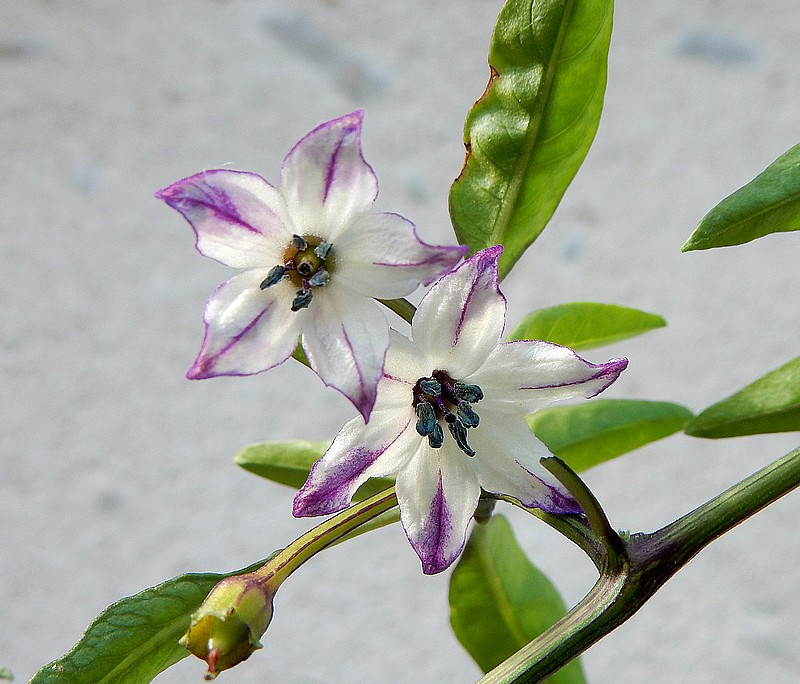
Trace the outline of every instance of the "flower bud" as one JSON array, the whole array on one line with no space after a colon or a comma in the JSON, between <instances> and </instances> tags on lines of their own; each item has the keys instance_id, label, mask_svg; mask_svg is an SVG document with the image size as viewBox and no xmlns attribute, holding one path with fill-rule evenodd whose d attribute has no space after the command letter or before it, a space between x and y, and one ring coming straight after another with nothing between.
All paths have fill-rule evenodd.
<instances>
[{"instance_id":1,"label":"flower bud","mask_svg":"<svg viewBox=\"0 0 800 684\"><path fill-rule=\"evenodd\" d=\"M256 650L262 647L259 639L266 630L273 613L272 599L276 588L263 578L251 573L243 575L225 578L214 587L198 610L192 615L190 626L179 643L208 664L207 680L213 679L222 671L230 668L245 660Z\"/></svg>"}]
</instances>

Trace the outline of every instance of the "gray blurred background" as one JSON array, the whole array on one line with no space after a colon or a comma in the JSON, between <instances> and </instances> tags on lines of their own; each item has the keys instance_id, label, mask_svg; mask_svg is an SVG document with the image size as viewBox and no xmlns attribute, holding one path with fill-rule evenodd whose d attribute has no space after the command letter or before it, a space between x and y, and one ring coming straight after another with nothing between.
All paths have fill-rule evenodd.
<instances>
[{"instance_id":1,"label":"gray blurred background","mask_svg":"<svg viewBox=\"0 0 800 684\"><path fill-rule=\"evenodd\" d=\"M292 492L239 470L231 458L246 443L267 439L330 437L355 412L347 402L294 362L257 377L188 382L183 376L200 347L204 300L230 271L196 254L189 225L153 197L154 191L193 172L226 164L277 179L282 157L301 136L321 122L365 106L364 149L382 184L378 209L398 212L415 221L426 241L450 242L446 194L463 161L463 118L487 82L486 52L500 0L306 0L302 2L181 0L0 0L0 223L2 328L0 438L0 662L25 682L38 667L68 651L88 623L109 603L182 572L239 568L287 543L310 525L290 518ZM623 304L664 315L670 327L587 355L594 362L626 354L631 366L606 396L673 400L699 410L799 354L798 236L773 235L742 247L682 255L678 249L706 211L800 140L800 6L794 0L617 4L606 107L594 147L547 230L505 283L511 326L532 309L578 299ZM798 680L800 495L789 496L704 551L629 622L585 654L585 668L592 684L657 682L794 682ZM473 682L480 674L448 630L447 575L427 578L397 525L323 553L282 587L264 648L222 682L308 684L380 681L407 683ZM796 434L716 441L672 437L585 474L616 527L655 530L794 446ZM573 604L595 581L590 563L543 524L511 513L520 542ZM189 659L157 678L161 684L202 681L203 663Z\"/></svg>"}]
</instances>

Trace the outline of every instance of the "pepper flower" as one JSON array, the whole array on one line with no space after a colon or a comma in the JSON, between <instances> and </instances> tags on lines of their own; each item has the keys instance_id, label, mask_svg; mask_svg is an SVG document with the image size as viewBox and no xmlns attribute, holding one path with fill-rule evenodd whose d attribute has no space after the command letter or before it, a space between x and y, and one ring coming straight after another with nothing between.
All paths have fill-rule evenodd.
<instances>
[{"instance_id":1,"label":"pepper flower","mask_svg":"<svg viewBox=\"0 0 800 684\"><path fill-rule=\"evenodd\" d=\"M582 510L562 485L540 464L540 458L552 455L530 430L523 417L556 400L594 396L606 389L627 366L627 359L615 359L595 366L565 347L541 341L500 342L505 322L506 301L498 288L497 263L503 248L496 246L477 253L452 272L442 277L423 298L413 320L411 339L394 332L375 407L368 425L359 417L346 424L311 471L307 481L295 497L293 511L296 516L324 515L346 508L358 487L368 478L396 475L396 492L406 535L421 560L424 574L443 572L459 555L464 546L467 528L483 490L508 495L525 505L558 514L578 514Z\"/></svg>"},{"instance_id":2,"label":"pepper flower","mask_svg":"<svg viewBox=\"0 0 800 684\"><path fill-rule=\"evenodd\" d=\"M214 290L205 309L205 335L199 355L186 376L191 379L260 373L284 362L294 352L299 338L311 366L324 382L347 396L367 421L373 407L389 341L387 320L372 298L390 299L402 297L451 269L465 255L465 246L435 247L420 241L413 224L397 214L372 212L378 189L376 175L363 158L360 140L363 111L358 111L321 125L297 143L283 161L280 187L275 187L257 174L224 169L205 171L174 183L155 195L182 214L194 228L199 253L242 271Z\"/></svg>"}]
</instances>

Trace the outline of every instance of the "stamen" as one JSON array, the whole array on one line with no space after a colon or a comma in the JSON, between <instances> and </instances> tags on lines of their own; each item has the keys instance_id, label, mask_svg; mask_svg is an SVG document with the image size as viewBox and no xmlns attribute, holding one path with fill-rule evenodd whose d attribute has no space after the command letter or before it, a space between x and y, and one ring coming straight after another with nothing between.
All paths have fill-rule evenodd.
<instances>
[{"instance_id":1,"label":"stamen","mask_svg":"<svg viewBox=\"0 0 800 684\"><path fill-rule=\"evenodd\" d=\"M300 251L304 251L308 248L308 244L306 240L301 236L294 234L292 240L292 244L296 250Z\"/></svg>"},{"instance_id":2,"label":"stamen","mask_svg":"<svg viewBox=\"0 0 800 684\"><path fill-rule=\"evenodd\" d=\"M320 269L309 279L308 284L312 287L322 287L326 285L330 282L330 275L325 269Z\"/></svg>"},{"instance_id":3,"label":"stamen","mask_svg":"<svg viewBox=\"0 0 800 684\"><path fill-rule=\"evenodd\" d=\"M424 393L431 397L435 397L441 395L442 386L435 378L426 378L419 381L419 387Z\"/></svg>"},{"instance_id":4,"label":"stamen","mask_svg":"<svg viewBox=\"0 0 800 684\"><path fill-rule=\"evenodd\" d=\"M475 456L475 451L471 448L467 442L467 431L464 425L460 421L454 420L453 422L449 422L449 430L460 449L466 454L471 457Z\"/></svg>"},{"instance_id":5,"label":"stamen","mask_svg":"<svg viewBox=\"0 0 800 684\"><path fill-rule=\"evenodd\" d=\"M434 427L433 431L428 435L428 441L430 446L435 449L440 448L443 444L444 438L444 434L441 425L437 422Z\"/></svg>"},{"instance_id":6,"label":"stamen","mask_svg":"<svg viewBox=\"0 0 800 684\"><path fill-rule=\"evenodd\" d=\"M475 403L483 399L484 395L482 390L478 385L465 383L457 381L454 384L454 392L457 397L470 403Z\"/></svg>"},{"instance_id":7,"label":"stamen","mask_svg":"<svg viewBox=\"0 0 800 684\"><path fill-rule=\"evenodd\" d=\"M282 279L286 273L286 267L282 265L277 265L270 270L266 278L261 283L259 288L263 290L273 285L274 285Z\"/></svg>"},{"instance_id":8,"label":"stamen","mask_svg":"<svg viewBox=\"0 0 800 684\"><path fill-rule=\"evenodd\" d=\"M292 303L291 308L293 312L299 311L300 309L308 307L312 300L312 291L309 289L302 289L297 291L296 295Z\"/></svg>"},{"instance_id":9,"label":"stamen","mask_svg":"<svg viewBox=\"0 0 800 684\"><path fill-rule=\"evenodd\" d=\"M416 405L415 411L418 418L416 425L417 432L422 436L427 436L433 433L438 424L435 412L432 406L426 402L422 402Z\"/></svg>"},{"instance_id":10,"label":"stamen","mask_svg":"<svg viewBox=\"0 0 800 684\"><path fill-rule=\"evenodd\" d=\"M457 416L461 423L467 428L473 428L478 426L480 419L467 401L462 401L458 404L457 411Z\"/></svg>"},{"instance_id":11,"label":"stamen","mask_svg":"<svg viewBox=\"0 0 800 684\"><path fill-rule=\"evenodd\" d=\"M313 251L316 256L320 259L325 260L329 254L333 246L332 243L322 241L316 246Z\"/></svg>"}]
</instances>

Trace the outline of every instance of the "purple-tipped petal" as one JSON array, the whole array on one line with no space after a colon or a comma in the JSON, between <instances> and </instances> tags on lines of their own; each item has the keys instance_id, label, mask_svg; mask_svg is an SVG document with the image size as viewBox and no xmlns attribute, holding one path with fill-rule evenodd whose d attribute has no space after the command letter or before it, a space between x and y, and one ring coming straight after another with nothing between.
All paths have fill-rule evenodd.
<instances>
[{"instance_id":1,"label":"purple-tipped petal","mask_svg":"<svg viewBox=\"0 0 800 684\"><path fill-rule=\"evenodd\" d=\"M413 427L413 412L406 410L406 419L398 424L398 407L374 411L370 424L365 425L361 418L352 419L341 430L328 450L312 469L306 482L294 498L293 513L296 517L303 517L330 514L341 510L349 505L358 487L371 477L385 477L396 472L411 456L420 439ZM392 389L386 388L391 395Z\"/></svg>"},{"instance_id":2,"label":"purple-tipped petal","mask_svg":"<svg viewBox=\"0 0 800 684\"><path fill-rule=\"evenodd\" d=\"M359 291L376 298L390 299L406 296L415 290L421 283L426 285L453 268L467 252L467 246L432 246L420 240L413 224L399 215L386 213L364 215L343 232L336 242L337 254L342 254L336 263L336 276L338 280Z\"/></svg>"},{"instance_id":3,"label":"purple-tipped petal","mask_svg":"<svg viewBox=\"0 0 800 684\"><path fill-rule=\"evenodd\" d=\"M200 173L181 180L158 192L156 196L184 215L195 231L198 249L203 255L235 268L250 268L278 263L292 232L286 226L286 212L281 194L258 174L227 170L212 170Z\"/></svg>"},{"instance_id":4,"label":"purple-tipped petal","mask_svg":"<svg viewBox=\"0 0 800 684\"><path fill-rule=\"evenodd\" d=\"M281 189L289 207L298 233L316 235L334 243L342 229L346 227L353 217L369 209L377 196L378 189L376 176L362 156L360 137L363 112L359 110L347 115L324 123L303 138L284 159L281 176Z\"/></svg>"},{"instance_id":5,"label":"purple-tipped petal","mask_svg":"<svg viewBox=\"0 0 800 684\"><path fill-rule=\"evenodd\" d=\"M568 348L556 344L535 340L526 340L499 344L481 368L468 379L480 385L487 396L498 409L520 414L531 413L555 401L579 397L590 398L600 393L613 383L628 364L627 359L614 359L602 364L594 364L587 361Z\"/></svg>"},{"instance_id":6,"label":"purple-tipped petal","mask_svg":"<svg viewBox=\"0 0 800 684\"><path fill-rule=\"evenodd\" d=\"M409 541L422 562L422 569L425 574L435 574L441 572L451 565L461 552L465 544L467 528L476 508L480 495L480 487L464 455L456 449L454 454L446 447L434 450L423 441L415 455L397 475L396 491L401 511L401 520Z\"/></svg>"},{"instance_id":7,"label":"purple-tipped petal","mask_svg":"<svg viewBox=\"0 0 800 684\"><path fill-rule=\"evenodd\" d=\"M497 344L502 334L505 321L506 301L498 288L497 263L502 252L501 245L478 252L453 271L438 280L421 301L413 321L412 337L424 352L429 362L438 368L445 368L454 377L464 377L477 370Z\"/></svg>"},{"instance_id":8,"label":"purple-tipped petal","mask_svg":"<svg viewBox=\"0 0 800 684\"><path fill-rule=\"evenodd\" d=\"M540 464L540 458L553 456L545 445L536 437L522 419L509 420L508 415L490 412L485 406L479 405L481 420L480 426L469 431L470 443L476 454L471 463L482 488L489 492L506 494L516 499L526 506L557 514L570 514L581 513L581 508L559 481Z\"/></svg>"},{"instance_id":9,"label":"purple-tipped petal","mask_svg":"<svg viewBox=\"0 0 800 684\"><path fill-rule=\"evenodd\" d=\"M223 375L250 375L269 369L285 361L295 349L304 312L293 313L288 309L292 292L284 292L289 283L280 283L272 288L261 290L259 286L264 274L256 269L235 276L221 285L211 296L206 306L205 317L206 330L201 350L193 366L187 374L188 379L201 379Z\"/></svg>"},{"instance_id":10,"label":"purple-tipped petal","mask_svg":"<svg viewBox=\"0 0 800 684\"><path fill-rule=\"evenodd\" d=\"M345 288L337 283L337 287L324 288L314 294L313 313L303 331L302 344L312 368L327 385L335 388L350 400L367 421L377 396L377 386L383 374L384 360L389 342L388 328L384 314L373 301Z\"/></svg>"}]
</instances>

